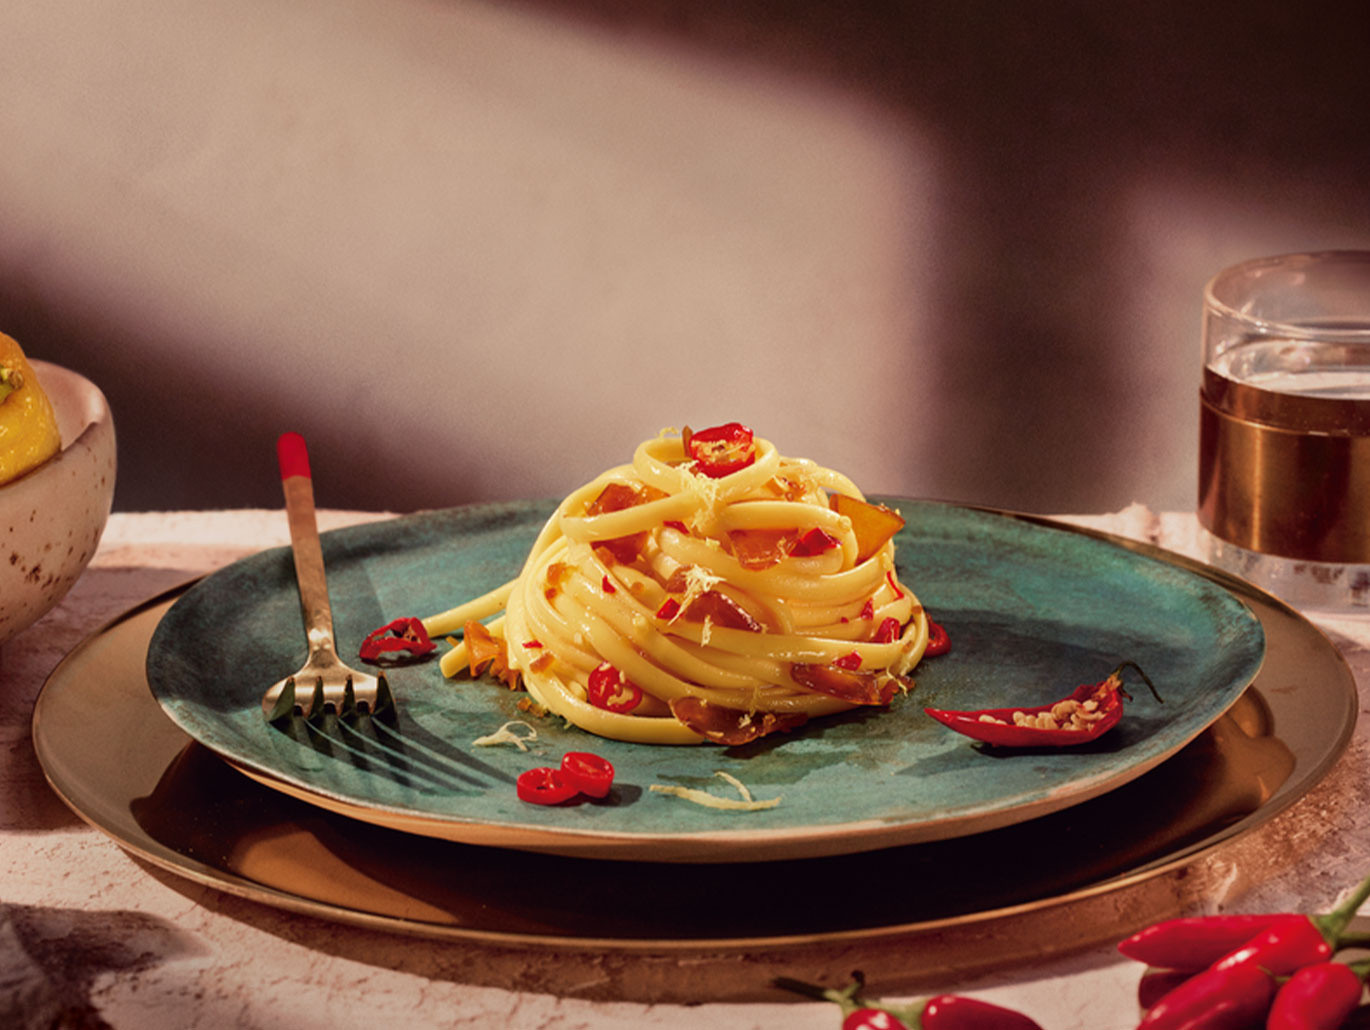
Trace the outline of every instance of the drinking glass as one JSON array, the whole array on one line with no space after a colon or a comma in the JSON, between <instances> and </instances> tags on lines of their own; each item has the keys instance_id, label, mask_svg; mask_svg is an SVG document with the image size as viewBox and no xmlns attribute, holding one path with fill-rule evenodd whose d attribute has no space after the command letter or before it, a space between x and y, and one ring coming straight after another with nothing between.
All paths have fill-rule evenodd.
<instances>
[{"instance_id":1,"label":"drinking glass","mask_svg":"<svg viewBox=\"0 0 1370 1030\"><path fill-rule=\"evenodd\" d=\"M1222 271L1206 285L1204 300L1198 511L1209 561L1241 576L1299 608L1317 613L1370 615L1370 250L1279 255L1248 261Z\"/></svg>"}]
</instances>

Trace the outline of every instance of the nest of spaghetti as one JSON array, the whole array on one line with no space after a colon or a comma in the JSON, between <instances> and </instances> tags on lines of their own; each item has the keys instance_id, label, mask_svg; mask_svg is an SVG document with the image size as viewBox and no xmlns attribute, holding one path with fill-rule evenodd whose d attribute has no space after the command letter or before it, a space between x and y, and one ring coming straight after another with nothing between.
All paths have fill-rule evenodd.
<instances>
[{"instance_id":1,"label":"nest of spaghetti","mask_svg":"<svg viewBox=\"0 0 1370 1030\"><path fill-rule=\"evenodd\" d=\"M911 686L907 676L927 651L930 621L917 599L895 572L895 537L905 520L894 510L868 501L847 477L810 460L787 457L739 423L698 431L666 432L637 446L631 464L610 469L566 497L542 528L519 575L494 591L423 621L431 637L462 634L440 661L445 676L491 673L513 688L523 687L535 704L602 738L653 744L744 744L771 733L792 730L809 720L861 707L884 707Z\"/></svg>"}]
</instances>

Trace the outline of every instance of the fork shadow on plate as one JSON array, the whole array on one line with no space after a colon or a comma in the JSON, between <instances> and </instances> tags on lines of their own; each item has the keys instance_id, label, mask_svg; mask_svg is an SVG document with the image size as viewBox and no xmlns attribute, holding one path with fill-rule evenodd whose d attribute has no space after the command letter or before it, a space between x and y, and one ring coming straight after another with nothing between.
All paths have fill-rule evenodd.
<instances>
[{"instance_id":1,"label":"fork shadow on plate","mask_svg":"<svg viewBox=\"0 0 1370 1030\"><path fill-rule=\"evenodd\" d=\"M320 717L307 720L298 714L273 724L274 729L321 756L336 760L362 773L388 780L403 788L425 794L473 793L488 790L494 783L513 784L512 776L461 750L415 722L397 719L394 713L372 715L363 713L341 716L331 711Z\"/></svg>"}]
</instances>

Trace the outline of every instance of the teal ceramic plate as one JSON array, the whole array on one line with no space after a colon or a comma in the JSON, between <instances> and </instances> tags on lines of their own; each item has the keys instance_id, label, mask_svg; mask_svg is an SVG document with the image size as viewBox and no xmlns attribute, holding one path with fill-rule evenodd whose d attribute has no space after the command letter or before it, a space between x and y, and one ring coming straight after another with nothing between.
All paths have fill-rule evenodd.
<instances>
[{"instance_id":1,"label":"teal ceramic plate","mask_svg":"<svg viewBox=\"0 0 1370 1030\"><path fill-rule=\"evenodd\" d=\"M538 720L531 751L471 744L520 714L518 697L491 680L444 680L434 662L390 671L399 711L393 723L364 719L275 728L264 722L259 703L265 688L303 663L304 645L291 554L283 547L248 557L200 581L171 607L154 634L146 659L149 684L164 710L186 733L264 784L365 821L450 840L572 855L667 861L741 861L833 855L970 834L1038 817L1113 790L1159 764L1204 730L1236 700L1261 667L1265 641L1259 622L1241 601L1207 578L1066 527L984 510L896 498L907 524L896 541L899 574L952 637L952 651L917 667L915 690L885 711L851 712L740 748L643 746L602 740L552 718ZM423 513L323 534L339 650L348 661L367 632L401 615L427 615L483 592L513 576L552 505L524 502ZM1163 705L1137 689L1120 725L1090 745L1070 749L1006 751L981 746L929 720L923 707L978 708L1042 704L1105 676L1124 658L1140 663L1161 691ZM556 763L566 750L593 750L615 763L617 783L609 798L546 809L517 801L513 779L527 767ZM733 794L719 771L738 778L757 799L781 798L773 809L742 813L706 808L648 789L656 783Z\"/></svg>"}]
</instances>

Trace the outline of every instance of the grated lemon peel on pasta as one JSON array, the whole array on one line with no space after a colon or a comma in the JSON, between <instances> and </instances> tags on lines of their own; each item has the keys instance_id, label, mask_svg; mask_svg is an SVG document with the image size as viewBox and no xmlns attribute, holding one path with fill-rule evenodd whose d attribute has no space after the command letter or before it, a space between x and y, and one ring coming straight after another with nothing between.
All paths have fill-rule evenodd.
<instances>
[{"instance_id":1,"label":"grated lemon peel on pasta","mask_svg":"<svg viewBox=\"0 0 1370 1030\"><path fill-rule=\"evenodd\" d=\"M858 706L884 707L911 687L908 677L928 646L928 619L914 592L897 578L894 539L904 519L888 507L870 502L848 478L809 459L782 457L773 444L736 422L694 433L666 431L637 445L630 463L612 468L568 494L542 526L517 577L483 595L422 620L431 637L450 635L455 644L440 660L444 677L485 670L458 632L501 640L504 654L491 668L502 680L519 682L537 704L588 732L617 740L654 744L739 744Z\"/></svg>"}]
</instances>

